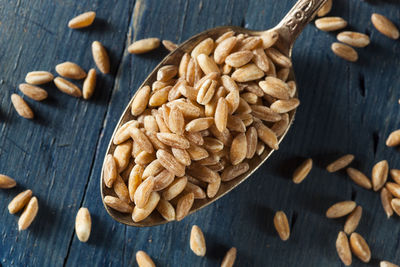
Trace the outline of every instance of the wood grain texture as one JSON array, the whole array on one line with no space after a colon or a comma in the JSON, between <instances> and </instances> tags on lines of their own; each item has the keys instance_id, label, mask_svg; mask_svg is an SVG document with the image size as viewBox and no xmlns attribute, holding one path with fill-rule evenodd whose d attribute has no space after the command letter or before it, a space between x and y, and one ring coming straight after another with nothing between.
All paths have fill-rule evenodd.
<instances>
[{"instance_id":1,"label":"wood grain texture","mask_svg":"<svg viewBox=\"0 0 400 267\"><path fill-rule=\"evenodd\" d=\"M221 200L182 221L151 228L126 227L112 220L102 206L99 189L100 172L107 144L120 115L136 89L167 52L163 47L145 55L131 55L125 50L131 41L149 37L157 37L179 43L199 32L220 25L239 25L252 29L266 29L275 25L294 4L295 0L275 1L271 0L171 1L144 0L138 1L61 1L1 1L0 6L0 86L0 170L19 181L16 189L0 191L0 202L4 204L0 214L0 266L136 266L135 251L144 250L153 258L157 266L218 266L231 245L238 249L236 266L341 266L334 247L337 234L343 228L344 220L327 220L324 215L327 208L337 201L353 199L364 208L363 217L357 230L371 246L372 256L370 266L377 266L382 258L400 264L399 241L400 226L398 217L387 220L380 203L379 194L360 188L349 180L344 171L331 174L323 169L332 160L343 154L352 153L357 157L353 165L369 175L374 164L386 158L392 168L400 168L400 158L397 150L385 146L385 140L391 131L399 128L400 109L397 101L400 97L400 43L383 36L374 29L370 21L371 12L383 13L399 26L400 6L397 1L358 1L336 0L330 15L341 16L350 22L348 29L368 33L372 43L364 49L357 49L360 60L356 63L349 63L335 56L329 49L337 33L324 33L310 25L299 38L292 53L301 102L295 122L280 148L254 176ZM100 76L94 97L91 101L78 100L63 94L52 86L47 87L50 97L42 103L27 100L37 115L34 121L21 120L12 108L9 98L29 70L53 70L56 64L68 60L76 62L86 70L94 66L89 45L95 40L101 41L109 51L112 63L112 75ZM17 233L17 216L7 214L6 204L19 192L29 187L38 198L40 208L38 217L27 231ZM74 234L74 218L80 206L89 207L94 227L88 243L80 243ZM190 229L193 224L199 225L204 232L207 244L206 258L198 257L191 252L189 246ZM276 210L285 210L291 225L291 236L287 242L281 242L273 227L273 216ZM66 25L69 19L87 10L97 11L97 18L92 28L71 31ZM307 157L312 157L315 163L310 175L298 186L291 181L292 170ZM355 258L352 266L364 266Z\"/></svg>"}]
</instances>

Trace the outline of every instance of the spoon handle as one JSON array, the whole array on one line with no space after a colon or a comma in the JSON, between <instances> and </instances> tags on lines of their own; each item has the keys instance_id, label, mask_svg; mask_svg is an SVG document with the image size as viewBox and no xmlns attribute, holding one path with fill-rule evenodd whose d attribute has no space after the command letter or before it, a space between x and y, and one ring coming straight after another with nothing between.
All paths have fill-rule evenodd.
<instances>
[{"instance_id":1,"label":"spoon handle","mask_svg":"<svg viewBox=\"0 0 400 267\"><path fill-rule=\"evenodd\" d=\"M307 24L313 19L318 11L327 0L298 0L297 2L276 27L280 32L281 37L284 38L284 41L292 46L298 36L302 31Z\"/></svg>"}]
</instances>

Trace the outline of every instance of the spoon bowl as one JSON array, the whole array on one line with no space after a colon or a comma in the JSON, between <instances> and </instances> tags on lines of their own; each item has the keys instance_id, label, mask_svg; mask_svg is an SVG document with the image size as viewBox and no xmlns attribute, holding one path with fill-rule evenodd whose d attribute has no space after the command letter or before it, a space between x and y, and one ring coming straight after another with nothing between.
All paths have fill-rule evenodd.
<instances>
[{"instance_id":1,"label":"spoon bowl","mask_svg":"<svg viewBox=\"0 0 400 267\"><path fill-rule=\"evenodd\" d=\"M279 38L274 47L287 56L291 57L293 45L295 40L302 30L312 19L320 7L328 0L299 0L277 26L273 28L279 33ZM227 31L233 31L237 34L243 33L252 36L258 36L263 35L266 31L255 31L233 26L221 26L205 31L196 35L184 42L162 60L145 80L139 88L146 85L150 85L157 80L157 71L162 67L166 65L179 65L180 61L184 53L192 51L195 46L203 40L210 37L215 40ZM222 182L219 190L214 198L196 199L189 213L189 215L201 209L217 200L229 192L251 176L270 156L275 151L266 147L263 153L259 156L256 155L251 159L247 161L250 167L247 172L232 180L227 182ZM100 188L102 200L105 208L109 215L118 222L128 225L142 227L160 225L168 222L156 212L152 212L151 215L144 220L139 222L134 222L130 214L121 213L107 206L104 202L105 195L115 195L113 189L105 186L102 171L100 182ZM135 94L130 101L124 111L118 123L110 140L106 154L112 154L116 147L112 141L118 128L126 122L134 119L130 111L131 104L136 94ZM279 137L278 142L282 141L293 122L296 110L292 110L289 114L289 123L284 133ZM295 80L293 69L291 67L288 80Z\"/></svg>"}]
</instances>

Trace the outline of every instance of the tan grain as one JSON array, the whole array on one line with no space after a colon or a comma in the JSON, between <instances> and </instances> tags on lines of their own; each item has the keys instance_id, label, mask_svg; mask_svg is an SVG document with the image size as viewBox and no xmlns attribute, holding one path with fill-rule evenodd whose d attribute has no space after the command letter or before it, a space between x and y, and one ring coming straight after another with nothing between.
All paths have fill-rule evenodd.
<instances>
[{"instance_id":1,"label":"tan grain","mask_svg":"<svg viewBox=\"0 0 400 267\"><path fill-rule=\"evenodd\" d=\"M136 206L134 208L132 214L132 220L135 222L139 222L147 218L157 206L160 199L160 195L156 192L152 192L150 195L149 199L143 209L141 209Z\"/></svg>"},{"instance_id":2,"label":"tan grain","mask_svg":"<svg viewBox=\"0 0 400 267\"><path fill-rule=\"evenodd\" d=\"M248 64L236 69L232 74L231 77L234 80L238 82L246 82L256 80L261 78L264 76L264 72L260 69L253 63Z\"/></svg>"},{"instance_id":3,"label":"tan grain","mask_svg":"<svg viewBox=\"0 0 400 267\"><path fill-rule=\"evenodd\" d=\"M3 174L0 174L0 188L3 189L9 189L15 187L17 183L16 182L15 180L8 176Z\"/></svg>"},{"instance_id":4,"label":"tan grain","mask_svg":"<svg viewBox=\"0 0 400 267\"><path fill-rule=\"evenodd\" d=\"M67 61L68 62L61 63L57 65L56 65L55 69L58 74L64 77L72 79L77 79L77 80L85 78L87 74L86 73L80 66L75 63Z\"/></svg>"},{"instance_id":5,"label":"tan grain","mask_svg":"<svg viewBox=\"0 0 400 267\"><path fill-rule=\"evenodd\" d=\"M26 206L32 196L32 191L29 189L20 193L12 199L13 200L9 203L8 208L10 214L14 214L16 213Z\"/></svg>"},{"instance_id":6,"label":"tan grain","mask_svg":"<svg viewBox=\"0 0 400 267\"><path fill-rule=\"evenodd\" d=\"M234 247L228 250L228 251L225 255L222 261L221 266L222 267L233 267L235 262L237 253L237 249Z\"/></svg>"},{"instance_id":7,"label":"tan grain","mask_svg":"<svg viewBox=\"0 0 400 267\"><path fill-rule=\"evenodd\" d=\"M383 187L387 180L389 170L389 166L387 161L385 160L383 160L375 164L372 170L372 176L371 174L372 180L373 190L376 191L378 191Z\"/></svg>"},{"instance_id":8,"label":"tan grain","mask_svg":"<svg viewBox=\"0 0 400 267\"><path fill-rule=\"evenodd\" d=\"M178 45L171 41L167 40L163 40L162 43L165 48L169 51L171 52L175 50L178 46Z\"/></svg>"},{"instance_id":9,"label":"tan grain","mask_svg":"<svg viewBox=\"0 0 400 267\"><path fill-rule=\"evenodd\" d=\"M164 219L168 221L172 221L175 220L175 210L171 203L166 200L161 198L156 208L157 210Z\"/></svg>"},{"instance_id":10,"label":"tan grain","mask_svg":"<svg viewBox=\"0 0 400 267\"><path fill-rule=\"evenodd\" d=\"M326 168L327 171L332 173L340 170L348 166L354 159L354 155L350 154L347 154L337 159L328 165Z\"/></svg>"},{"instance_id":11,"label":"tan grain","mask_svg":"<svg viewBox=\"0 0 400 267\"><path fill-rule=\"evenodd\" d=\"M92 44L92 53L93 59L98 69L104 74L108 74L110 71L110 60L107 52L104 46L98 41L94 41Z\"/></svg>"},{"instance_id":12,"label":"tan grain","mask_svg":"<svg viewBox=\"0 0 400 267\"><path fill-rule=\"evenodd\" d=\"M290 233L290 229L288 221L286 214L282 211L278 211L275 213L274 220L274 225L277 232L281 240L285 241L289 239Z\"/></svg>"},{"instance_id":13,"label":"tan grain","mask_svg":"<svg viewBox=\"0 0 400 267\"><path fill-rule=\"evenodd\" d=\"M87 242L90 236L92 223L90 213L88 209L83 207L81 207L78 211L75 221L75 231L78 238L81 242Z\"/></svg>"},{"instance_id":14,"label":"tan grain","mask_svg":"<svg viewBox=\"0 0 400 267\"><path fill-rule=\"evenodd\" d=\"M35 218L39 210L38 201L36 197L32 197L25 208L20 217L18 221L18 227L19 231L27 229L31 224Z\"/></svg>"},{"instance_id":15,"label":"tan grain","mask_svg":"<svg viewBox=\"0 0 400 267\"><path fill-rule=\"evenodd\" d=\"M47 91L37 86L32 85L23 83L19 85L19 90L25 95L32 99L37 101L41 101L47 98L48 96L48 95Z\"/></svg>"},{"instance_id":16,"label":"tan grain","mask_svg":"<svg viewBox=\"0 0 400 267\"><path fill-rule=\"evenodd\" d=\"M350 247L349 241L346 235L343 231L340 231L337 237L336 242L336 247L337 253L344 265L349 266L351 265L352 261L352 255Z\"/></svg>"},{"instance_id":17,"label":"tan grain","mask_svg":"<svg viewBox=\"0 0 400 267\"><path fill-rule=\"evenodd\" d=\"M129 46L128 48L128 52L132 54L141 54L149 52L159 47L160 43L160 40L157 38L146 38L148 39L144 39L136 41Z\"/></svg>"},{"instance_id":18,"label":"tan grain","mask_svg":"<svg viewBox=\"0 0 400 267\"><path fill-rule=\"evenodd\" d=\"M109 154L105 157L103 168L103 172L104 184L109 188L111 188L118 175L116 162L113 155Z\"/></svg>"},{"instance_id":19,"label":"tan grain","mask_svg":"<svg viewBox=\"0 0 400 267\"><path fill-rule=\"evenodd\" d=\"M116 145L120 144L126 141L130 138L130 134L131 128L135 128L139 127L139 122L134 120L132 120L127 122L126 122L118 128L114 135L113 142Z\"/></svg>"},{"instance_id":20,"label":"tan grain","mask_svg":"<svg viewBox=\"0 0 400 267\"><path fill-rule=\"evenodd\" d=\"M183 176L185 173L185 166L184 166L176 160L174 156L165 150L160 149L156 152L156 156L161 165L170 172L178 176L179 177Z\"/></svg>"},{"instance_id":21,"label":"tan grain","mask_svg":"<svg viewBox=\"0 0 400 267\"><path fill-rule=\"evenodd\" d=\"M56 77L54 80L54 82L56 86L61 92L65 93L74 97L81 97L82 95L82 93L78 86L77 86L71 82L60 77Z\"/></svg>"},{"instance_id":22,"label":"tan grain","mask_svg":"<svg viewBox=\"0 0 400 267\"><path fill-rule=\"evenodd\" d=\"M34 85L38 85L47 83L52 81L54 78L53 74L49 73L51 72L43 71L33 71L28 73L27 72L25 79L26 83Z\"/></svg>"},{"instance_id":23,"label":"tan grain","mask_svg":"<svg viewBox=\"0 0 400 267\"><path fill-rule=\"evenodd\" d=\"M246 162L244 162L234 166L229 166L225 168L221 175L221 180L224 182L230 181L245 173L249 170L249 164Z\"/></svg>"},{"instance_id":24,"label":"tan grain","mask_svg":"<svg viewBox=\"0 0 400 267\"><path fill-rule=\"evenodd\" d=\"M356 230L357 226L358 226L362 216L362 210L363 210L361 206L357 206L348 216L345 223L344 228L344 232L349 235Z\"/></svg>"},{"instance_id":25,"label":"tan grain","mask_svg":"<svg viewBox=\"0 0 400 267\"><path fill-rule=\"evenodd\" d=\"M254 125L257 131L258 137L267 145L271 148L277 150L279 147L277 138L274 132L269 128L263 124L261 123L255 123L255 125Z\"/></svg>"},{"instance_id":26,"label":"tan grain","mask_svg":"<svg viewBox=\"0 0 400 267\"><path fill-rule=\"evenodd\" d=\"M183 218L187 216L193 204L194 200L194 194L192 193L187 193L178 199L177 205L176 208L176 219L177 221L181 221Z\"/></svg>"},{"instance_id":27,"label":"tan grain","mask_svg":"<svg viewBox=\"0 0 400 267\"><path fill-rule=\"evenodd\" d=\"M386 17L380 14L374 13L373 13L371 17L371 21L374 26L379 32L392 39L398 39L400 35L399 31L395 24Z\"/></svg>"},{"instance_id":28,"label":"tan grain","mask_svg":"<svg viewBox=\"0 0 400 267\"><path fill-rule=\"evenodd\" d=\"M356 203L353 201L344 201L336 203L329 208L326 212L326 217L331 219L334 218L339 218L347 215L351 213L356 207Z\"/></svg>"},{"instance_id":29,"label":"tan grain","mask_svg":"<svg viewBox=\"0 0 400 267\"><path fill-rule=\"evenodd\" d=\"M264 93L269 95L275 98L286 100L290 99L289 98L289 88L287 84L281 80L277 78L273 77L267 77L264 81L260 81L259 84L260 88L264 91Z\"/></svg>"},{"instance_id":30,"label":"tan grain","mask_svg":"<svg viewBox=\"0 0 400 267\"><path fill-rule=\"evenodd\" d=\"M390 218L393 214L393 210L391 205L392 197L391 193L384 187L383 189L382 187L380 194L382 206L384 210L387 217L388 218Z\"/></svg>"},{"instance_id":31,"label":"tan grain","mask_svg":"<svg viewBox=\"0 0 400 267\"><path fill-rule=\"evenodd\" d=\"M220 73L220 71L218 67L213 58L208 56L204 54L199 54L196 59L202 71L206 74L208 74L214 72Z\"/></svg>"},{"instance_id":32,"label":"tan grain","mask_svg":"<svg viewBox=\"0 0 400 267\"><path fill-rule=\"evenodd\" d=\"M11 96L11 100L14 107L18 114L22 117L28 119L33 119L34 115L33 111L32 110L22 97L16 94L12 94Z\"/></svg>"},{"instance_id":33,"label":"tan grain","mask_svg":"<svg viewBox=\"0 0 400 267\"><path fill-rule=\"evenodd\" d=\"M105 196L104 198L104 202L105 204L113 209L122 213L132 213L133 209L129 204L116 197L110 196Z\"/></svg>"},{"instance_id":34,"label":"tan grain","mask_svg":"<svg viewBox=\"0 0 400 267\"><path fill-rule=\"evenodd\" d=\"M366 189L371 189L372 187L372 185L370 179L368 179L368 177L360 171L356 169L350 167L346 169L346 171L349 177L357 184L362 187Z\"/></svg>"},{"instance_id":35,"label":"tan grain","mask_svg":"<svg viewBox=\"0 0 400 267\"><path fill-rule=\"evenodd\" d=\"M96 76L96 70L92 68L93 69L90 69L87 76L84 81L82 88L83 98L86 99L90 99L93 94L95 89L96 83L97 74Z\"/></svg>"},{"instance_id":36,"label":"tan grain","mask_svg":"<svg viewBox=\"0 0 400 267\"><path fill-rule=\"evenodd\" d=\"M369 247L367 243L363 237L357 233L356 234L355 232L351 234L350 239L350 246L353 253L355 255L362 261L366 263L370 261L371 257L371 252Z\"/></svg>"},{"instance_id":37,"label":"tan grain","mask_svg":"<svg viewBox=\"0 0 400 267\"><path fill-rule=\"evenodd\" d=\"M68 27L74 29L82 28L90 26L93 22L96 16L96 14L94 11L90 11L81 14L71 19L68 23Z\"/></svg>"},{"instance_id":38,"label":"tan grain","mask_svg":"<svg viewBox=\"0 0 400 267\"><path fill-rule=\"evenodd\" d=\"M337 40L346 44L350 45L354 47L363 47L367 46L370 42L369 36L365 34L357 32L345 31L343 31L337 35Z\"/></svg>"},{"instance_id":39,"label":"tan grain","mask_svg":"<svg viewBox=\"0 0 400 267\"><path fill-rule=\"evenodd\" d=\"M331 46L332 51L338 56L348 61L353 62L357 61L358 59L358 54L356 50L349 46L341 43L334 42Z\"/></svg>"},{"instance_id":40,"label":"tan grain","mask_svg":"<svg viewBox=\"0 0 400 267\"><path fill-rule=\"evenodd\" d=\"M392 132L391 132L386 141L386 145L389 147L391 147L398 146L400 143L400 129Z\"/></svg>"},{"instance_id":41,"label":"tan grain","mask_svg":"<svg viewBox=\"0 0 400 267\"><path fill-rule=\"evenodd\" d=\"M394 212L399 216L400 216L400 200L399 198L395 198L391 200L391 206Z\"/></svg>"},{"instance_id":42,"label":"tan grain","mask_svg":"<svg viewBox=\"0 0 400 267\"><path fill-rule=\"evenodd\" d=\"M225 61L226 57L230 54L232 50L235 46L237 42L237 38L232 36L230 37L229 37L217 44L217 45L214 52L214 59L217 64L221 64Z\"/></svg>"},{"instance_id":43,"label":"tan grain","mask_svg":"<svg viewBox=\"0 0 400 267\"><path fill-rule=\"evenodd\" d=\"M198 256L205 256L206 252L206 244L203 232L201 230L197 225L193 225L191 230L190 239L190 247L193 252Z\"/></svg>"},{"instance_id":44,"label":"tan grain","mask_svg":"<svg viewBox=\"0 0 400 267\"><path fill-rule=\"evenodd\" d=\"M396 183L388 182L387 182L385 186L392 195L397 198L400 198L400 185Z\"/></svg>"},{"instance_id":45,"label":"tan grain","mask_svg":"<svg viewBox=\"0 0 400 267\"><path fill-rule=\"evenodd\" d=\"M143 251L138 251L136 254L136 260L138 264L139 267L156 267L156 266L150 257Z\"/></svg>"},{"instance_id":46,"label":"tan grain","mask_svg":"<svg viewBox=\"0 0 400 267\"><path fill-rule=\"evenodd\" d=\"M268 57L270 59L279 66L282 67L286 68L290 68L292 67L292 63L290 58L281 53L280 51L272 47L265 50L266 54ZM271 65L270 66L271 68Z\"/></svg>"},{"instance_id":47,"label":"tan grain","mask_svg":"<svg viewBox=\"0 0 400 267\"><path fill-rule=\"evenodd\" d=\"M320 18L315 20L315 26L319 29L323 31L334 31L342 29L346 27L347 25L347 21L340 17L323 17L325 18Z\"/></svg>"},{"instance_id":48,"label":"tan grain","mask_svg":"<svg viewBox=\"0 0 400 267\"><path fill-rule=\"evenodd\" d=\"M312 168L313 162L311 158L308 158L301 164L296 168L293 174L292 179L294 183L298 184L302 182L307 176L311 170Z\"/></svg>"},{"instance_id":49,"label":"tan grain","mask_svg":"<svg viewBox=\"0 0 400 267\"><path fill-rule=\"evenodd\" d=\"M247 152L247 142L246 135L243 133L239 133L233 140L230 149L230 160L232 164L232 165L236 165L240 163L246 158Z\"/></svg>"},{"instance_id":50,"label":"tan grain","mask_svg":"<svg viewBox=\"0 0 400 267\"><path fill-rule=\"evenodd\" d=\"M263 34L259 37L261 37L263 46L263 49L265 49L269 48L274 45L279 38L279 34L277 30L273 29L270 29L270 30L263 32Z\"/></svg>"}]
</instances>

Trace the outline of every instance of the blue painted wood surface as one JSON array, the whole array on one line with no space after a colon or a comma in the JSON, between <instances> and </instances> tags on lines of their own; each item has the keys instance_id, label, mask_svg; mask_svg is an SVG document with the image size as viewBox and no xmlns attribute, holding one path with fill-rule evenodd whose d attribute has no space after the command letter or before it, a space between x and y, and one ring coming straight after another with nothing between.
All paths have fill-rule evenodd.
<instances>
[{"instance_id":1,"label":"blue painted wood surface","mask_svg":"<svg viewBox=\"0 0 400 267\"><path fill-rule=\"evenodd\" d=\"M221 200L182 221L151 228L126 227L112 220L103 209L99 193L99 178L104 154L114 127L127 102L147 75L168 52L162 48L141 56L129 55L126 50L131 41L147 37L157 37L180 43L198 32L220 25L238 25L253 29L266 29L275 25L294 4L295 0L275 0L167 1L154 0L130 1L4 1L0 2L0 172L15 177L19 185L16 189L0 191L0 266L135 266L135 251L146 250L158 266L218 266L227 250L234 245L238 250L236 266L342 266L335 252L335 241L338 231L342 229L344 220L327 220L324 211L336 201L352 199L364 207L362 220L357 231L365 237L371 248L372 260L368 266L376 266L383 258L400 264L400 226L398 217L387 220L381 206L379 194L358 187L348 179L344 172L329 174L324 169L327 163L341 154L352 153L357 157L354 166L369 174L374 163L386 158L392 168L400 168L399 152L384 145L387 134L399 127L400 109L397 101L400 97L400 42L385 38L373 28L369 18L372 12L382 13L400 25L400 4L397 0L377 1L336 0L330 14L344 17L349 23L348 29L368 33L372 43L366 48L358 49L360 60L356 63L348 63L332 54L329 46L335 39L335 34L318 31L313 25L308 26L295 45L293 59L302 104L298 110L295 123L280 148L254 176ZM90 43L98 39L108 48L112 63L112 75L100 76L94 97L91 101L78 100L61 93L52 86L48 87L50 98L42 103L27 100L35 111L36 119L29 121L19 118L10 103L10 96L29 71L40 69L53 71L56 64L68 60L76 62L86 69L94 66L91 56ZM29 230L17 233L17 216L9 215L6 206L14 196L25 188L31 188L39 200L40 212ZM89 207L93 222L92 233L88 243L80 243L74 234L74 218L80 206ZM207 255L203 258L195 256L189 249L189 232L194 223L203 229L207 242ZM293 230L289 241L283 243L274 231L272 219L275 210L285 210ZM97 11L97 17L93 27L81 30L70 30L65 26L70 18L87 10ZM300 185L293 184L290 178L294 167L307 157L313 157L315 164L310 176ZM353 266L363 266L359 260L353 259Z\"/></svg>"}]
</instances>

